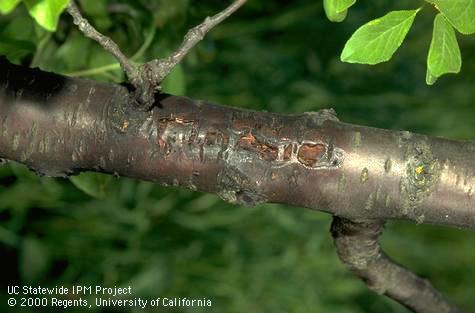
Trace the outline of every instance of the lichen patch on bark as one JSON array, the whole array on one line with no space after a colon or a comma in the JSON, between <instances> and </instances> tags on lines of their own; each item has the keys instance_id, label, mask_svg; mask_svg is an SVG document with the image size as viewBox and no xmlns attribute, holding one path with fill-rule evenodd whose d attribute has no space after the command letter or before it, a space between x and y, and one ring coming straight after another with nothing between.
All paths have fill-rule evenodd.
<instances>
[{"instance_id":1,"label":"lichen patch on bark","mask_svg":"<svg viewBox=\"0 0 475 313\"><path fill-rule=\"evenodd\" d=\"M369 178L369 172L367 168L365 166L361 172L360 178L360 182L363 183L365 183Z\"/></svg>"},{"instance_id":2,"label":"lichen patch on bark","mask_svg":"<svg viewBox=\"0 0 475 313\"><path fill-rule=\"evenodd\" d=\"M218 175L217 181L218 183L218 190L217 194L225 201L235 204L241 204L247 206L253 206L266 201L265 197L257 191L257 187L243 172L236 168L232 167L226 167Z\"/></svg>"},{"instance_id":3,"label":"lichen patch on bark","mask_svg":"<svg viewBox=\"0 0 475 313\"><path fill-rule=\"evenodd\" d=\"M384 167L386 173L389 173L391 171L392 167L392 161L390 157L388 157L385 162Z\"/></svg>"},{"instance_id":4,"label":"lichen patch on bark","mask_svg":"<svg viewBox=\"0 0 475 313\"><path fill-rule=\"evenodd\" d=\"M358 148L360 148L362 143L361 142L361 133L359 131L355 131L353 135L352 142L352 147L354 152L357 152Z\"/></svg>"},{"instance_id":5,"label":"lichen patch on bark","mask_svg":"<svg viewBox=\"0 0 475 313\"><path fill-rule=\"evenodd\" d=\"M406 167L405 172L400 181L400 194L401 194L403 214L420 219L422 218L417 215L416 211L420 203L434 191L440 179L441 167L439 160L433 156L430 146L424 140L420 139L419 140L409 141L406 142L404 158L406 162Z\"/></svg>"}]
</instances>

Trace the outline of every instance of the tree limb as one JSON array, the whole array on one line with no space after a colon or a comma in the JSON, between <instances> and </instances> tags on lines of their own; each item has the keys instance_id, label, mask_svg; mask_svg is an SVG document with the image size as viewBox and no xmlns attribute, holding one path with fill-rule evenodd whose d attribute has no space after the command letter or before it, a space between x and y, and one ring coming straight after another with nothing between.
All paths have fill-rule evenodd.
<instances>
[{"instance_id":1,"label":"tree limb","mask_svg":"<svg viewBox=\"0 0 475 313\"><path fill-rule=\"evenodd\" d=\"M369 289L393 299L416 313L456 313L460 312L457 308L448 302L431 284L428 280L419 277L410 271L396 263L382 252L377 238L382 234L384 222L377 221L355 222L334 216L331 228L331 232L339 257L351 271L365 281Z\"/></svg>"},{"instance_id":2,"label":"tree limb","mask_svg":"<svg viewBox=\"0 0 475 313\"><path fill-rule=\"evenodd\" d=\"M417 222L475 228L475 142L442 139L400 131L383 130L339 122L331 110L292 115L258 112L216 105L183 97L159 94L156 99L157 106L149 111L136 110L131 104L135 100L125 87L57 75L10 64L5 58L0 59L0 158L19 161L42 175L65 176L88 170L111 173L218 194L229 202L250 205L266 202L273 202L316 209L353 220L362 219L409 219Z\"/></svg>"},{"instance_id":3,"label":"tree limb","mask_svg":"<svg viewBox=\"0 0 475 313\"><path fill-rule=\"evenodd\" d=\"M306 207L327 212L340 217L334 220L332 231L341 258L376 290L393 298L418 312L434 312L423 308L425 304L436 308L438 312L457 312L425 281L389 260L380 250L376 240L382 230L381 219L408 219L416 222L475 228L474 196L475 182L475 142L450 140L419 135L408 132L384 130L342 123L331 109L292 115L258 112L216 105L197 100L164 94L156 95L154 107L149 111L138 110L131 105L136 101L124 86L67 77L14 65L0 56L0 159L14 160L24 164L41 176L65 177L86 171L110 173L217 194L228 202L249 205L270 202ZM353 223L340 218L367 222Z\"/></svg>"}]
</instances>

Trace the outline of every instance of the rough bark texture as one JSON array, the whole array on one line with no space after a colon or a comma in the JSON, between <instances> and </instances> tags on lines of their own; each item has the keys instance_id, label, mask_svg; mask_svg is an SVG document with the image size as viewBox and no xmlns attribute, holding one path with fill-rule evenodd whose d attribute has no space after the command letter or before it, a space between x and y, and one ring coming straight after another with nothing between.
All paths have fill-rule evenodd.
<instances>
[{"instance_id":1,"label":"rough bark texture","mask_svg":"<svg viewBox=\"0 0 475 313\"><path fill-rule=\"evenodd\" d=\"M0 59L0 158L18 161L42 175L63 177L85 170L105 172L215 193L230 202L253 205L263 202L276 202L322 210L351 220L382 219L410 219L420 223L431 223L473 228L475 224L474 200L475 180L475 143L471 141L456 141L419 135L404 131L391 131L347 124L339 121L331 110L295 115L287 115L243 110L165 94L158 95L153 109L146 112L135 110L129 91L123 86L70 78L10 64L6 59Z\"/></svg>"},{"instance_id":2,"label":"rough bark texture","mask_svg":"<svg viewBox=\"0 0 475 313\"><path fill-rule=\"evenodd\" d=\"M401 303L413 312L424 313L459 313L460 311L446 300L444 296L435 289L428 280L419 277L392 260L382 251L378 242L378 237L382 234L384 223L379 221L365 222L356 223L339 217L334 217L332 222L331 231L339 257L345 263L349 269L366 282L369 288L378 293L383 294Z\"/></svg>"}]
</instances>

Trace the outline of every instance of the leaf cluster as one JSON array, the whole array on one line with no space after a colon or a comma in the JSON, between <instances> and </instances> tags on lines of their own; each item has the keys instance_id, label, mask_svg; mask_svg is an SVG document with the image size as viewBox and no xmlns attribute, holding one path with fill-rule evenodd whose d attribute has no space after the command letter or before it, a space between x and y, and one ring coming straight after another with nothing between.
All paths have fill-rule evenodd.
<instances>
[{"instance_id":1,"label":"leaf cluster","mask_svg":"<svg viewBox=\"0 0 475 313\"><path fill-rule=\"evenodd\" d=\"M426 84L433 85L439 77L448 73L459 73L462 65L461 55L454 28L462 34L469 35L475 33L475 3L471 0L427 0L438 12L434 18L432 38L427 57ZM356 30L346 44L341 54L341 60L345 62L367 64L373 65L390 60L396 51L400 47L414 22L416 16L422 8L417 9L393 11L379 18L370 21ZM324 7L328 19L335 22L342 22L347 14L348 9L357 1L351 0L324 0Z\"/></svg>"}]
</instances>

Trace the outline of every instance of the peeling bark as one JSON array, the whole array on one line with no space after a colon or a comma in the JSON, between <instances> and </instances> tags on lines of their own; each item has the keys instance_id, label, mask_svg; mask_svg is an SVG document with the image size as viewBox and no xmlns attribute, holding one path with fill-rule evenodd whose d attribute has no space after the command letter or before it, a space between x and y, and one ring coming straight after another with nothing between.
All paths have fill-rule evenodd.
<instances>
[{"instance_id":1,"label":"peeling bark","mask_svg":"<svg viewBox=\"0 0 475 313\"><path fill-rule=\"evenodd\" d=\"M154 109L144 112L133 107L134 99L124 86L66 77L13 65L0 58L0 158L21 162L40 175L63 177L87 170L110 173L217 194L229 202L253 205L264 202L276 202L316 209L353 220L383 219L409 219L421 223L430 223L475 228L474 196L475 184L475 142L459 141L424 136L404 131L383 130L339 122L332 110L290 115L250 111L164 94L157 95Z\"/></svg>"}]
</instances>

